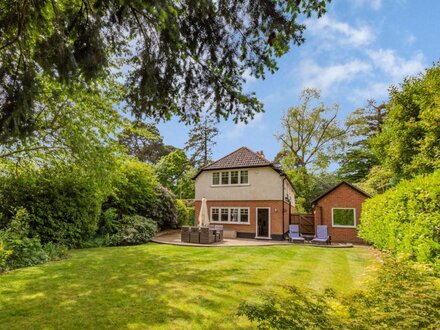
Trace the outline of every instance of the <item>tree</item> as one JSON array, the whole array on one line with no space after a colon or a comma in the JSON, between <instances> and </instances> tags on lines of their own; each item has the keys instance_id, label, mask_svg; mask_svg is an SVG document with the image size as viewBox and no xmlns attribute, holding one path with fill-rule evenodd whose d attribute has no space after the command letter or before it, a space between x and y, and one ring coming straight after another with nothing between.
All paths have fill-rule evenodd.
<instances>
[{"instance_id":1,"label":"tree","mask_svg":"<svg viewBox=\"0 0 440 330\"><path fill-rule=\"evenodd\" d=\"M336 151L344 145L344 141L346 137L346 130L340 128L337 120L338 106L329 107L321 103L317 103L313 104L313 101L319 102L320 94L318 90L314 89L305 89L301 94L302 104L288 109L282 119L282 125L283 131L275 136L282 142L282 149L281 153L277 158L283 158L285 167L301 169L306 172L310 170L319 170L326 169L331 161L335 159Z\"/></svg>"},{"instance_id":2,"label":"tree","mask_svg":"<svg viewBox=\"0 0 440 330\"><path fill-rule=\"evenodd\" d=\"M142 162L147 162L151 164L156 164L160 159L162 157L177 149L173 146L164 144L163 139L154 123L145 123L136 121L124 129L122 133L118 136L119 143L126 147L129 155L136 157Z\"/></svg>"},{"instance_id":3,"label":"tree","mask_svg":"<svg viewBox=\"0 0 440 330\"><path fill-rule=\"evenodd\" d=\"M195 173L190 161L183 150L178 149L161 158L156 167L157 176L161 184L172 191L178 198L193 198L194 194L194 181L191 179Z\"/></svg>"},{"instance_id":4,"label":"tree","mask_svg":"<svg viewBox=\"0 0 440 330\"><path fill-rule=\"evenodd\" d=\"M428 69L422 75L407 78L399 87L393 86L390 93L390 99L387 105L388 114L384 122L382 131L372 141L374 154L380 159L380 166L394 175L391 184L395 184L402 179L412 178L416 175L432 173L436 169L440 168L440 62L433 67Z\"/></svg>"},{"instance_id":5,"label":"tree","mask_svg":"<svg viewBox=\"0 0 440 330\"><path fill-rule=\"evenodd\" d=\"M325 13L328 0L289 0L285 1L255 0L242 1L236 0L207 1L191 0L174 1L66 0L4 1L0 3L0 97L0 123L2 140L30 135L38 113L34 99L42 92L39 73L43 72L68 87L78 79L84 79L86 84L116 68L123 72L127 89L126 98L128 108L139 118L145 115L157 119L169 119L173 114L188 122L197 121L202 110L212 109L217 117L233 117L234 121L245 121L262 110L262 105L253 93L245 93L243 88L245 71L258 78L264 78L266 72L274 72L277 68L276 59L288 52L292 45L300 46L304 41L305 25L300 23L303 19L316 13L318 17Z\"/></svg>"},{"instance_id":6,"label":"tree","mask_svg":"<svg viewBox=\"0 0 440 330\"><path fill-rule=\"evenodd\" d=\"M349 142L345 153L339 158L339 164L338 175L345 180L352 182L359 182L365 179L373 167L379 164L379 159L374 153L371 147L371 141L373 137L381 132L383 123L386 116L386 104L383 103L377 106L375 100L368 100L367 107L358 109L349 115L346 121L346 126L350 128L350 134L351 142Z\"/></svg>"},{"instance_id":7,"label":"tree","mask_svg":"<svg viewBox=\"0 0 440 330\"><path fill-rule=\"evenodd\" d=\"M185 146L185 150L191 152L191 156L190 159L192 163L196 168L200 168L207 165L211 159L212 153L212 149L216 143L214 140L218 135L219 133L215 120L207 115L205 115L202 121L196 125L189 131L188 136L188 140Z\"/></svg>"}]
</instances>

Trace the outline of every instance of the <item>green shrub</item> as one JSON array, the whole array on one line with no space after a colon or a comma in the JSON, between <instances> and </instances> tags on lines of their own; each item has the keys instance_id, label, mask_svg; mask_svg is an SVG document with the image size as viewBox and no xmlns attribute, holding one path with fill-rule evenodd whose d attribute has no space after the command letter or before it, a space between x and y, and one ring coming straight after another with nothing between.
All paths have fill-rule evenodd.
<instances>
[{"instance_id":1,"label":"green shrub","mask_svg":"<svg viewBox=\"0 0 440 330\"><path fill-rule=\"evenodd\" d=\"M438 329L440 325L440 286L439 279L435 277L430 269L419 265L388 259L378 272L377 276L361 290L339 295L331 291L317 293L312 290L302 290L296 287L288 287L286 291L282 293L273 291L266 292L261 295L261 300L256 302L242 302L237 313L245 316L250 320L257 323L257 329L351 329L355 330L368 329Z\"/></svg>"},{"instance_id":2,"label":"green shrub","mask_svg":"<svg viewBox=\"0 0 440 330\"><path fill-rule=\"evenodd\" d=\"M30 217L25 209L19 209L16 213L11 222L9 227L0 231L0 271L2 271L41 264L53 259L57 259L65 255L67 250L63 246L51 243L43 245L38 237L27 237L29 234L29 228L28 221Z\"/></svg>"},{"instance_id":3,"label":"green shrub","mask_svg":"<svg viewBox=\"0 0 440 330\"><path fill-rule=\"evenodd\" d=\"M185 204L184 200L178 199L176 200L177 212L177 216L178 226L180 227L183 225L192 225L192 223L194 212L194 208L190 207Z\"/></svg>"},{"instance_id":4,"label":"green shrub","mask_svg":"<svg viewBox=\"0 0 440 330\"><path fill-rule=\"evenodd\" d=\"M139 215L154 220L162 228L176 227L177 221L177 213L175 199L173 194L159 184L156 178L154 168L150 165L134 160L123 162L118 171L117 179L115 180L112 194L104 205L104 210L114 208L118 214L118 219L125 215Z\"/></svg>"},{"instance_id":5,"label":"green shrub","mask_svg":"<svg viewBox=\"0 0 440 330\"><path fill-rule=\"evenodd\" d=\"M147 243L156 233L158 229L157 223L154 221L138 215L132 216L123 216L121 220L119 220L116 226L116 233L110 236L110 241L112 245L134 245L138 244Z\"/></svg>"},{"instance_id":6,"label":"green shrub","mask_svg":"<svg viewBox=\"0 0 440 330\"><path fill-rule=\"evenodd\" d=\"M378 195L364 202L362 211L359 235L379 249L389 251L396 255L403 255L421 262L429 262L439 266L440 256L440 170L430 175L417 177L411 180L401 182L394 188L389 190L382 195Z\"/></svg>"},{"instance_id":7,"label":"green shrub","mask_svg":"<svg viewBox=\"0 0 440 330\"><path fill-rule=\"evenodd\" d=\"M61 171L46 168L39 171L29 171L16 176L4 176L0 178L0 212L3 216L1 222L1 227L6 229L13 216L13 210L21 207L26 209L29 213L29 237L38 236L43 244L50 242L74 246L80 241L91 237L95 234L103 200L101 191L96 183L80 171L71 170Z\"/></svg>"}]
</instances>

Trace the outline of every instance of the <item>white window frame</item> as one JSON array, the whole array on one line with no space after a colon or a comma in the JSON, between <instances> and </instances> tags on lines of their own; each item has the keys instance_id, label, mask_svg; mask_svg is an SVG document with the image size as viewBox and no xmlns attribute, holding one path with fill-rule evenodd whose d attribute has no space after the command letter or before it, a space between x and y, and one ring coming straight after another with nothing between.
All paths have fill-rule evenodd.
<instances>
[{"instance_id":1,"label":"white window frame","mask_svg":"<svg viewBox=\"0 0 440 330\"><path fill-rule=\"evenodd\" d=\"M337 208L332 208L332 227L341 228L357 228L356 213L356 208L351 208L335 207ZM343 225L335 225L334 220L334 210L341 210L339 209L346 210L353 210L354 224L353 226Z\"/></svg>"},{"instance_id":2,"label":"white window frame","mask_svg":"<svg viewBox=\"0 0 440 330\"><path fill-rule=\"evenodd\" d=\"M215 224L226 224L245 225L250 225L250 208L248 207L239 207L219 206L212 206L214 207L210 207L210 223ZM231 221L231 209L238 209L238 213L239 221L241 218L241 210L243 209L247 209L248 213L248 222L244 222L238 221L237 222ZM221 209L228 209L228 221L221 221ZM218 209L219 211L219 220L217 221L212 221L211 218L212 220L213 209Z\"/></svg>"},{"instance_id":3,"label":"white window frame","mask_svg":"<svg viewBox=\"0 0 440 330\"><path fill-rule=\"evenodd\" d=\"M255 213L256 219L256 225L255 238L260 239L271 239L271 208L269 207L256 207L256 215ZM257 236L258 234L258 210L260 209L267 209L268 211L268 235L267 237Z\"/></svg>"},{"instance_id":4,"label":"white window frame","mask_svg":"<svg viewBox=\"0 0 440 330\"><path fill-rule=\"evenodd\" d=\"M230 169L232 170L214 171L212 172L211 177L211 187L233 187L246 186L250 186L249 181L249 170L245 169L246 170L234 169ZM231 184L231 172L238 172L238 183ZM247 172L248 183L241 183L241 173L243 172ZM223 185L222 180L222 173L224 173L227 172L228 174L228 183ZM214 173L218 173L219 175L219 184L214 184Z\"/></svg>"}]
</instances>

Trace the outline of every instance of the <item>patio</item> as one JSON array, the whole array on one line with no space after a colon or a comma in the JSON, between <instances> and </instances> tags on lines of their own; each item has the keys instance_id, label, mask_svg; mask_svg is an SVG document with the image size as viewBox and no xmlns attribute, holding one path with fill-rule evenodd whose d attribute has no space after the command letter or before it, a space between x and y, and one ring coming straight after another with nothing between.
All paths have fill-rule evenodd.
<instances>
[{"instance_id":1,"label":"patio","mask_svg":"<svg viewBox=\"0 0 440 330\"><path fill-rule=\"evenodd\" d=\"M286 241L260 240L256 239L234 238L225 238L220 242L216 242L209 244L186 243L181 241L181 237L180 230L171 230L158 233L151 241L156 243L174 245L184 246L203 247L230 247L237 246L235 247L244 246L263 246L286 245L292 245L311 246L329 248L349 248L353 247L353 244L336 244L326 245L302 244L297 244Z\"/></svg>"}]
</instances>

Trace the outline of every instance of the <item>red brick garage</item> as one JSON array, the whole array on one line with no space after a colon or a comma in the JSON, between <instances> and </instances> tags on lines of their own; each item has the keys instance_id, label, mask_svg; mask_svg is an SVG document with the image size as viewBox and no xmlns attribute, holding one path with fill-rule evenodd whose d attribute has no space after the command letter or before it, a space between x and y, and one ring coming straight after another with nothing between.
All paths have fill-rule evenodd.
<instances>
[{"instance_id":1,"label":"red brick garage","mask_svg":"<svg viewBox=\"0 0 440 330\"><path fill-rule=\"evenodd\" d=\"M358 230L357 228L360 223L360 218L362 203L369 195L358 188L347 182L343 181L326 192L312 202L315 226L315 233L317 225L327 225L329 234L331 237L332 242L349 242L357 244L366 244L363 240L359 238L357 234Z\"/></svg>"}]
</instances>

